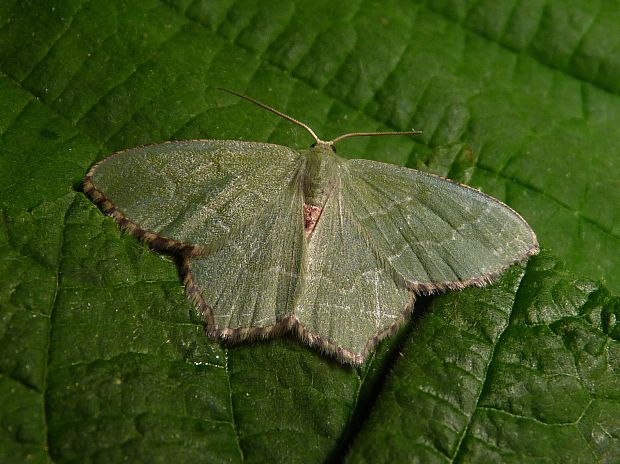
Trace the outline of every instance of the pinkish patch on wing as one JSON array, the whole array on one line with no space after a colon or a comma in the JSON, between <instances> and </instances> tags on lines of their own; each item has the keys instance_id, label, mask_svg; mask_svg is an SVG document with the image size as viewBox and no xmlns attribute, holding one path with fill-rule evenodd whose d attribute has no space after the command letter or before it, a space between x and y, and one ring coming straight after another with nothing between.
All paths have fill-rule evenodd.
<instances>
[{"instance_id":1,"label":"pinkish patch on wing","mask_svg":"<svg viewBox=\"0 0 620 464\"><path fill-rule=\"evenodd\" d=\"M322 209L316 206L312 205L304 204L303 208L304 210L304 225L306 237L309 237L312 233L318 221L322 211Z\"/></svg>"}]
</instances>

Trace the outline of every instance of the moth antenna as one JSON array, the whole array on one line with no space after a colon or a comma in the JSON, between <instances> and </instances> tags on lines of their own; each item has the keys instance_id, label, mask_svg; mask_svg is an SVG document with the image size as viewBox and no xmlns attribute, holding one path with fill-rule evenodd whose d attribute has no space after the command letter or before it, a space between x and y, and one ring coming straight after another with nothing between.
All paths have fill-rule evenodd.
<instances>
[{"instance_id":1,"label":"moth antenna","mask_svg":"<svg viewBox=\"0 0 620 464\"><path fill-rule=\"evenodd\" d=\"M417 135L422 133L422 131L418 131L414 129L410 131L397 131L375 132L357 132L349 133L339 136L329 143L334 144L344 139L353 137L368 136L380 136L403 135Z\"/></svg>"},{"instance_id":2,"label":"moth antenna","mask_svg":"<svg viewBox=\"0 0 620 464\"><path fill-rule=\"evenodd\" d=\"M310 127L302 122L291 117L271 107L252 98L236 92L223 88L217 88L220 90L227 92L257 105L285 119L306 129L310 133L317 143L320 143L321 141Z\"/></svg>"}]
</instances>

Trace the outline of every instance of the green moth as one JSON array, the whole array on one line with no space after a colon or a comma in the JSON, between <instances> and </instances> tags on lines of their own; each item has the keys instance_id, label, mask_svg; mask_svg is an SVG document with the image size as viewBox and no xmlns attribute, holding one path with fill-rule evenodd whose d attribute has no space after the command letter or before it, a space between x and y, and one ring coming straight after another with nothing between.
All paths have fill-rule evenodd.
<instances>
[{"instance_id":1,"label":"green moth","mask_svg":"<svg viewBox=\"0 0 620 464\"><path fill-rule=\"evenodd\" d=\"M204 317L210 337L234 342L265 337L292 330L308 343L336 356L341 361L361 365L380 339L395 331L411 312L416 295L489 283L509 266L538 252L537 236L519 214L501 202L477 190L431 174L384 163L360 159L345 160L335 154L335 143L347 137L403 133L350 133L328 142L321 141L308 126L256 101L235 93L307 129L317 142L304 152L268 143L216 140L177 141L129 149L112 155L94 166L85 177L85 192L127 231L151 243L154 248L182 252L185 289Z\"/></svg>"}]
</instances>

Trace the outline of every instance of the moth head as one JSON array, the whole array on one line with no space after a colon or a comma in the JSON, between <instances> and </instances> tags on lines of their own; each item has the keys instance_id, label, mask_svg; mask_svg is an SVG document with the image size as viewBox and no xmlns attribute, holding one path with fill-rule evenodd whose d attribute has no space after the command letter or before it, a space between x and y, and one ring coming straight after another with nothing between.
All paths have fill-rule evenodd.
<instances>
[{"instance_id":1,"label":"moth head","mask_svg":"<svg viewBox=\"0 0 620 464\"><path fill-rule=\"evenodd\" d=\"M317 145L321 146L325 146L330 148L333 153L337 153L336 147L335 146L332 141L327 142L319 140L316 142L312 143L310 147L313 148L317 146Z\"/></svg>"}]
</instances>

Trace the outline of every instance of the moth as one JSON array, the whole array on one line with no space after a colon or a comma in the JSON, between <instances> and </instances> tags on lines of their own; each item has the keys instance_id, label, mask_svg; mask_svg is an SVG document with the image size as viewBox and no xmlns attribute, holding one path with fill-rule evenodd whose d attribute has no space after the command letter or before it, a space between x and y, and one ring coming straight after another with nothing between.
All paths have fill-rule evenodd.
<instances>
[{"instance_id":1,"label":"moth","mask_svg":"<svg viewBox=\"0 0 620 464\"><path fill-rule=\"evenodd\" d=\"M113 154L91 168L84 180L84 192L122 227L159 250L182 252L185 289L205 319L209 337L234 342L257 339L288 331L296 332L303 340L345 363L361 365L381 339L396 330L410 315L417 295L488 284L508 267L538 252L536 235L520 215L502 202L477 190L442 177L399 166L362 159L343 159L336 154L336 143L353 136L414 134L418 132L349 133L330 141L323 141L305 124L248 97L230 91L306 129L316 141L310 148L300 151L268 143L226 140L175 141L129 149Z\"/></svg>"}]
</instances>

